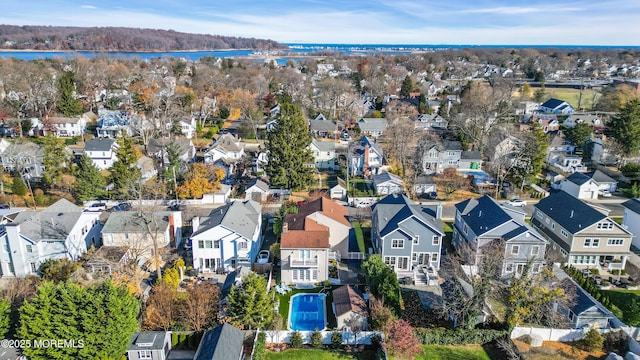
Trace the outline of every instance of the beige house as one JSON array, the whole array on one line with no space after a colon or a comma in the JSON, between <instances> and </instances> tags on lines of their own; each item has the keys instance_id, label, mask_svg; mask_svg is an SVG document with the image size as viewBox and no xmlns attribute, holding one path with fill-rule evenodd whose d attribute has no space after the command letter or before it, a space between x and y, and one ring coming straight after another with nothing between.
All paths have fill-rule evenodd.
<instances>
[{"instance_id":1,"label":"beige house","mask_svg":"<svg viewBox=\"0 0 640 360\"><path fill-rule=\"evenodd\" d=\"M349 331L354 327L358 327L362 330L366 330L367 324L368 306L363 296L349 285L344 285L332 291L333 299L333 307L337 321L337 328Z\"/></svg>"},{"instance_id":2,"label":"beige house","mask_svg":"<svg viewBox=\"0 0 640 360\"><path fill-rule=\"evenodd\" d=\"M565 192L559 191L552 194L535 205L535 210L531 221L532 225L551 241L551 248L560 251L567 259L568 264L581 268L624 269L628 258L633 234L618 224L602 212Z\"/></svg>"},{"instance_id":3,"label":"beige house","mask_svg":"<svg viewBox=\"0 0 640 360\"><path fill-rule=\"evenodd\" d=\"M325 226L329 229L329 242L330 248L338 259L347 257L349 250L349 234L352 226L348 219L348 209L340 205L325 197L321 197L308 203L304 204L299 207L297 217L302 217L314 220L317 224Z\"/></svg>"},{"instance_id":4,"label":"beige house","mask_svg":"<svg viewBox=\"0 0 640 360\"><path fill-rule=\"evenodd\" d=\"M313 220L308 218L298 218L293 214L289 214L285 219L282 232L280 249L281 265L281 280L287 284L314 283L324 281L328 279L329 252L329 229ZM288 226L292 225L296 228L300 228L299 223L302 223L301 229L290 230Z\"/></svg>"}]
</instances>

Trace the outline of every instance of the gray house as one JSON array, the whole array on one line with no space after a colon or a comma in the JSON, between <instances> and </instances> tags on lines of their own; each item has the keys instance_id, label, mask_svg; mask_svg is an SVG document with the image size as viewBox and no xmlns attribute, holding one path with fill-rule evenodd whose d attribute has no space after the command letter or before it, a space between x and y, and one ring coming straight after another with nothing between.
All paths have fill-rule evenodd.
<instances>
[{"instance_id":1,"label":"gray house","mask_svg":"<svg viewBox=\"0 0 640 360\"><path fill-rule=\"evenodd\" d=\"M567 317L569 324L572 328L609 328L609 321L615 316L595 299L579 286L571 278L567 278L561 281L565 284L561 287L575 290L575 299L567 306L557 305L557 311Z\"/></svg>"},{"instance_id":2,"label":"gray house","mask_svg":"<svg viewBox=\"0 0 640 360\"><path fill-rule=\"evenodd\" d=\"M456 204L456 212L453 233L453 243L458 249L470 251L460 251L467 254L467 260L472 266L481 264L484 249L501 241L504 241L504 255L501 276L509 276L521 274L528 262L532 261L532 273L539 273L542 269L547 242L543 237L525 223L525 213L507 205L501 205L487 195L477 199L469 199Z\"/></svg>"},{"instance_id":3,"label":"gray house","mask_svg":"<svg viewBox=\"0 0 640 360\"><path fill-rule=\"evenodd\" d=\"M387 172L377 174L372 177L375 190L380 195L385 195L403 192L404 184L403 180L398 176L394 174Z\"/></svg>"},{"instance_id":4,"label":"gray house","mask_svg":"<svg viewBox=\"0 0 640 360\"><path fill-rule=\"evenodd\" d=\"M126 355L128 360L163 360L167 359L171 348L171 337L169 332L159 331L155 331L151 332L140 332L136 333L132 336L132 340L127 350Z\"/></svg>"},{"instance_id":5,"label":"gray house","mask_svg":"<svg viewBox=\"0 0 640 360\"><path fill-rule=\"evenodd\" d=\"M245 355L243 351L244 332L227 323L225 323L205 332L196 352L194 360L240 360L245 359Z\"/></svg>"},{"instance_id":6,"label":"gray house","mask_svg":"<svg viewBox=\"0 0 640 360\"><path fill-rule=\"evenodd\" d=\"M422 157L422 168L424 174L429 174L440 173L447 168L453 168L459 171L481 170L482 156L478 151L463 151L461 142L445 140L436 136L425 139L421 145Z\"/></svg>"},{"instance_id":7,"label":"gray house","mask_svg":"<svg viewBox=\"0 0 640 360\"><path fill-rule=\"evenodd\" d=\"M362 134L376 138L383 134L387 128L388 124L387 120L384 118L362 118L357 121L357 125L360 129Z\"/></svg>"},{"instance_id":8,"label":"gray house","mask_svg":"<svg viewBox=\"0 0 640 360\"><path fill-rule=\"evenodd\" d=\"M441 206L423 206L415 203L403 195L393 194L385 197L372 206L372 242L376 253L380 254L384 262L394 270L399 277L406 277L421 278L424 273L420 273L423 266L439 269L442 240L444 233L441 220Z\"/></svg>"},{"instance_id":9,"label":"gray house","mask_svg":"<svg viewBox=\"0 0 640 360\"><path fill-rule=\"evenodd\" d=\"M441 116L437 114L421 114L415 118L414 123L415 129L426 131L437 132L446 130L448 127L448 121Z\"/></svg>"}]
</instances>

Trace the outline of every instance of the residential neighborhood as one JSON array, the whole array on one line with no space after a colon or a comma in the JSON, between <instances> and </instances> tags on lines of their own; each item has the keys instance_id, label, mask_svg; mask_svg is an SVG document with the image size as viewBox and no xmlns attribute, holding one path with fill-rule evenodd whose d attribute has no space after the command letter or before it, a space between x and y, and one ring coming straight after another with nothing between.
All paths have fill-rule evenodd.
<instances>
[{"instance_id":1,"label":"residential neighborhood","mask_svg":"<svg viewBox=\"0 0 640 360\"><path fill-rule=\"evenodd\" d=\"M439 347L469 347L491 359L604 358L611 352L635 360L640 336L640 97L636 83L640 73L640 56L620 50L510 49L496 48L389 54L383 52L290 58L279 52L256 53L248 57L152 60L116 59L56 59L44 71L32 62L0 59L0 317L0 335L14 341L76 335L85 349L36 351L15 345L0 358L255 359L295 358L301 349L352 359L422 359ZM6 68L49 76L55 97L42 106L46 92L32 97ZM99 71L110 71L108 78L90 78ZM593 348L584 344L591 338L598 340Z\"/></svg>"}]
</instances>

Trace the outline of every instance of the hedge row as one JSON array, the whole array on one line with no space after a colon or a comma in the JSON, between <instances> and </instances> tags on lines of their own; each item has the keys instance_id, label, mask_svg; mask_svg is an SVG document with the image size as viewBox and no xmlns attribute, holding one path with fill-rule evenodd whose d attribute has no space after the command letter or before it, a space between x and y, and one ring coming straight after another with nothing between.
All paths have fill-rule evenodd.
<instances>
[{"instance_id":1,"label":"hedge row","mask_svg":"<svg viewBox=\"0 0 640 360\"><path fill-rule=\"evenodd\" d=\"M468 330L466 329L450 329L436 328L434 329L419 328L415 329L423 345L453 345L476 344L482 345L490 342L508 334L508 332L503 330L475 329Z\"/></svg>"},{"instance_id":2,"label":"hedge row","mask_svg":"<svg viewBox=\"0 0 640 360\"><path fill-rule=\"evenodd\" d=\"M579 285L583 289L594 297L598 301L604 306L612 312L619 318L623 317L622 316L622 312L617 306L613 304L607 292L599 290L592 280L584 276L581 270L579 270L572 266L563 266L564 271L570 275Z\"/></svg>"},{"instance_id":3,"label":"hedge row","mask_svg":"<svg viewBox=\"0 0 640 360\"><path fill-rule=\"evenodd\" d=\"M187 333L183 333L171 332L171 338L172 348L189 350L193 350L197 349L203 334L196 332Z\"/></svg>"}]
</instances>

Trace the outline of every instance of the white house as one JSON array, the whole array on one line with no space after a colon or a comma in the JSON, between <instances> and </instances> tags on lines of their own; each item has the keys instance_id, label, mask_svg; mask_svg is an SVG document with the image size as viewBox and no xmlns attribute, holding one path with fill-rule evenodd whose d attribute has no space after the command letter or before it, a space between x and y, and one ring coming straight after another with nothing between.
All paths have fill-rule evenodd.
<instances>
[{"instance_id":1,"label":"white house","mask_svg":"<svg viewBox=\"0 0 640 360\"><path fill-rule=\"evenodd\" d=\"M193 233L191 237L193 252L193 267L201 272L212 272L221 270L232 271L239 265L249 265L254 262L262 245L261 228L262 224L261 205L251 200L236 201L211 211L208 217L193 219Z\"/></svg>"},{"instance_id":2,"label":"white house","mask_svg":"<svg viewBox=\"0 0 640 360\"><path fill-rule=\"evenodd\" d=\"M97 139L91 139L86 141L85 146L84 153L91 159L93 163L98 169L103 170L111 168L116 160L117 160L116 151L119 147L117 143L114 139L104 138L99 138Z\"/></svg>"},{"instance_id":3,"label":"white house","mask_svg":"<svg viewBox=\"0 0 640 360\"><path fill-rule=\"evenodd\" d=\"M336 156L335 143L331 141L319 141L314 138L309 146L314 158L315 168L319 170L333 170L337 169L337 160Z\"/></svg>"},{"instance_id":4,"label":"white house","mask_svg":"<svg viewBox=\"0 0 640 360\"><path fill-rule=\"evenodd\" d=\"M51 117L44 120L43 123L50 125L53 132L56 137L66 137L79 136L83 135L86 129L86 121L84 117Z\"/></svg>"},{"instance_id":5,"label":"white house","mask_svg":"<svg viewBox=\"0 0 640 360\"><path fill-rule=\"evenodd\" d=\"M190 139L194 137L196 132L196 119L193 117L189 118L184 118L179 121L179 125L181 130L181 132L185 138Z\"/></svg>"},{"instance_id":6,"label":"white house","mask_svg":"<svg viewBox=\"0 0 640 360\"><path fill-rule=\"evenodd\" d=\"M575 172L570 176L564 180L560 183L560 189L579 199L597 199L598 197L599 187L598 183L591 178L582 173Z\"/></svg>"},{"instance_id":7,"label":"white house","mask_svg":"<svg viewBox=\"0 0 640 360\"><path fill-rule=\"evenodd\" d=\"M92 246L100 246L100 212L84 212L82 208L77 206L65 199L61 199L44 210L38 211L24 211L18 214L12 222L5 225L0 232L0 241L3 245L0 251L0 276L23 277L30 275L36 275L39 267L45 260L66 258L72 260L77 260Z\"/></svg>"},{"instance_id":8,"label":"white house","mask_svg":"<svg viewBox=\"0 0 640 360\"><path fill-rule=\"evenodd\" d=\"M640 235L640 199L631 199L621 204L624 208L624 215L622 225L624 227L633 234L632 243L635 247L640 248L640 237L637 235Z\"/></svg>"},{"instance_id":9,"label":"white house","mask_svg":"<svg viewBox=\"0 0 640 360\"><path fill-rule=\"evenodd\" d=\"M270 188L267 183L257 178L256 178L247 184L245 192L245 200L252 200L260 202L266 201L268 197Z\"/></svg>"},{"instance_id":10,"label":"white house","mask_svg":"<svg viewBox=\"0 0 640 360\"><path fill-rule=\"evenodd\" d=\"M365 135L359 141L349 145L348 152L348 165L350 176L377 174L386 168L386 161L383 150L381 145L370 141Z\"/></svg>"},{"instance_id":11,"label":"white house","mask_svg":"<svg viewBox=\"0 0 640 360\"><path fill-rule=\"evenodd\" d=\"M543 113L562 114L572 114L575 110L568 102L553 98L551 98L539 106L539 111Z\"/></svg>"},{"instance_id":12,"label":"white house","mask_svg":"<svg viewBox=\"0 0 640 360\"><path fill-rule=\"evenodd\" d=\"M217 136L213 145L204 155L204 160L206 164L213 164L218 160L222 159L230 161L239 161L244 155L244 150L239 141L233 134L225 133Z\"/></svg>"},{"instance_id":13,"label":"white house","mask_svg":"<svg viewBox=\"0 0 640 360\"><path fill-rule=\"evenodd\" d=\"M402 193L403 191L404 183L400 177L391 173L385 172L373 176L373 183L375 189L379 195L386 195L396 193Z\"/></svg>"},{"instance_id":14,"label":"white house","mask_svg":"<svg viewBox=\"0 0 640 360\"><path fill-rule=\"evenodd\" d=\"M347 187L346 182L342 179L338 177L336 183L329 190L331 199L346 200L347 198Z\"/></svg>"}]
</instances>

